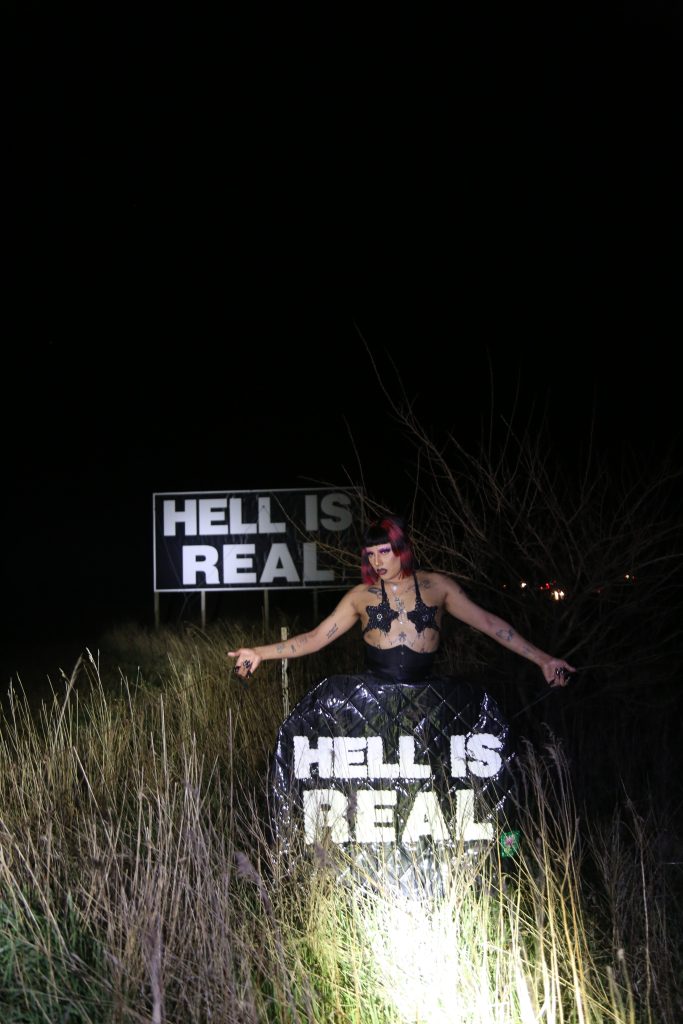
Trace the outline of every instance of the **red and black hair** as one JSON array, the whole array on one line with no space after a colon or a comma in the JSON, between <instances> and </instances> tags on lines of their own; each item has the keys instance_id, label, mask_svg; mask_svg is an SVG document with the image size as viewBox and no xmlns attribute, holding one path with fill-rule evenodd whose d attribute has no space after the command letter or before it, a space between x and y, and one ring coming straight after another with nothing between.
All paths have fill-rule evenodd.
<instances>
[{"instance_id":1,"label":"red and black hair","mask_svg":"<svg viewBox=\"0 0 683 1024\"><path fill-rule=\"evenodd\" d=\"M370 564L367 553L367 548L389 543L393 553L400 558L401 570L406 577L412 575L415 569L415 558L406 523L402 517L394 515L387 515L368 525L363 536L363 545L361 553L361 573L363 582L368 585L377 583L378 577L375 571Z\"/></svg>"}]
</instances>

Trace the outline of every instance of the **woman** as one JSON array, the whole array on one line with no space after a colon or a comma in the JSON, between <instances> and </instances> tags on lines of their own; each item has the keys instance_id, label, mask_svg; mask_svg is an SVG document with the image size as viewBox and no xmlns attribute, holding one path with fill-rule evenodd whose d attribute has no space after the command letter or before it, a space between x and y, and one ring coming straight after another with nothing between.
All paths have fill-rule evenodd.
<instances>
[{"instance_id":1,"label":"woman","mask_svg":"<svg viewBox=\"0 0 683 1024\"><path fill-rule=\"evenodd\" d=\"M565 660L551 656L522 637L509 623L473 602L452 578L442 573L416 569L413 550L404 520L397 515L387 515L371 524L364 535L361 563L362 582L345 594L331 614L310 631L281 642L250 648L242 647L228 654L235 659L234 671L242 678L251 677L262 661L298 658L318 652L360 622L365 648L366 668L374 675L397 682L419 681L430 676L439 646L444 612L490 637L504 647L536 664L551 687L565 686L575 669Z\"/></svg>"},{"instance_id":2,"label":"woman","mask_svg":"<svg viewBox=\"0 0 683 1024\"><path fill-rule=\"evenodd\" d=\"M281 849L296 848L301 840L309 847L327 838L352 850L351 861L360 878L375 878L409 892L440 886L453 854L462 851L473 857L499 833L501 840L518 834L510 830L509 792L514 783L510 729L492 696L463 677L439 676L433 672L445 612L536 664L550 686L565 686L573 666L533 646L502 619L473 603L453 579L439 572L418 570L404 520L389 514L370 525L364 535L361 564L363 582L349 591L330 615L312 630L282 642L228 652L240 677L250 677L263 660L303 657L321 650L359 622L364 643L366 671L357 675L329 675L307 691L279 729L270 772L271 829Z\"/></svg>"}]
</instances>

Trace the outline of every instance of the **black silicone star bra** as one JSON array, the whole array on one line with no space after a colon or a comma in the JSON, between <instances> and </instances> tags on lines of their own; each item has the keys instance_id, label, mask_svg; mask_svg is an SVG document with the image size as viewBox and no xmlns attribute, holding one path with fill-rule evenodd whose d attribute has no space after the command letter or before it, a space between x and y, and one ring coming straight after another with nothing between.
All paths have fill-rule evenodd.
<instances>
[{"instance_id":1,"label":"black silicone star bra","mask_svg":"<svg viewBox=\"0 0 683 1024\"><path fill-rule=\"evenodd\" d=\"M391 608L383 580L380 578L382 601L377 605L367 605L368 623L362 631L362 635L372 630L377 629L386 634L390 631L392 622L399 617L399 612ZM414 578L416 601L415 609L407 613L407 617L413 624L418 634L429 628L439 631L439 627L436 623L436 614L439 606L427 606L422 600L416 574Z\"/></svg>"}]
</instances>

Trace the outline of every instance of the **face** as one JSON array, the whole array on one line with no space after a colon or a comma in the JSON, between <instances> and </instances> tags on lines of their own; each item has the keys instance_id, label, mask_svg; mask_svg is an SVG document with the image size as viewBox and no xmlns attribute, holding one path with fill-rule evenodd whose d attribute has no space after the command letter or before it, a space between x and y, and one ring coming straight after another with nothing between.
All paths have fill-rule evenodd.
<instances>
[{"instance_id":1,"label":"face","mask_svg":"<svg viewBox=\"0 0 683 1024\"><path fill-rule=\"evenodd\" d=\"M391 546L388 542L366 548L366 552L370 566L374 569L378 576L386 581L394 580L400 576L401 570L401 565L399 556L394 554L392 550Z\"/></svg>"}]
</instances>

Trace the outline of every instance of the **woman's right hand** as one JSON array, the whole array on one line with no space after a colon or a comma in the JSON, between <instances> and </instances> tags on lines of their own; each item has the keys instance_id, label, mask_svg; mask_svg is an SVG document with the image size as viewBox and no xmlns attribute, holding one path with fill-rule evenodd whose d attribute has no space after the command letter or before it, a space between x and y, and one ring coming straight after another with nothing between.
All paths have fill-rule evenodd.
<instances>
[{"instance_id":1,"label":"woman's right hand","mask_svg":"<svg viewBox=\"0 0 683 1024\"><path fill-rule=\"evenodd\" d=\"M238 650L228 652L228 656L236 658L236 662L232 670L241 678L247 678L251 677L258 667L261 662L261 657L254 649L246 648L239 648Z\"/></svg>"}]
</instances>

